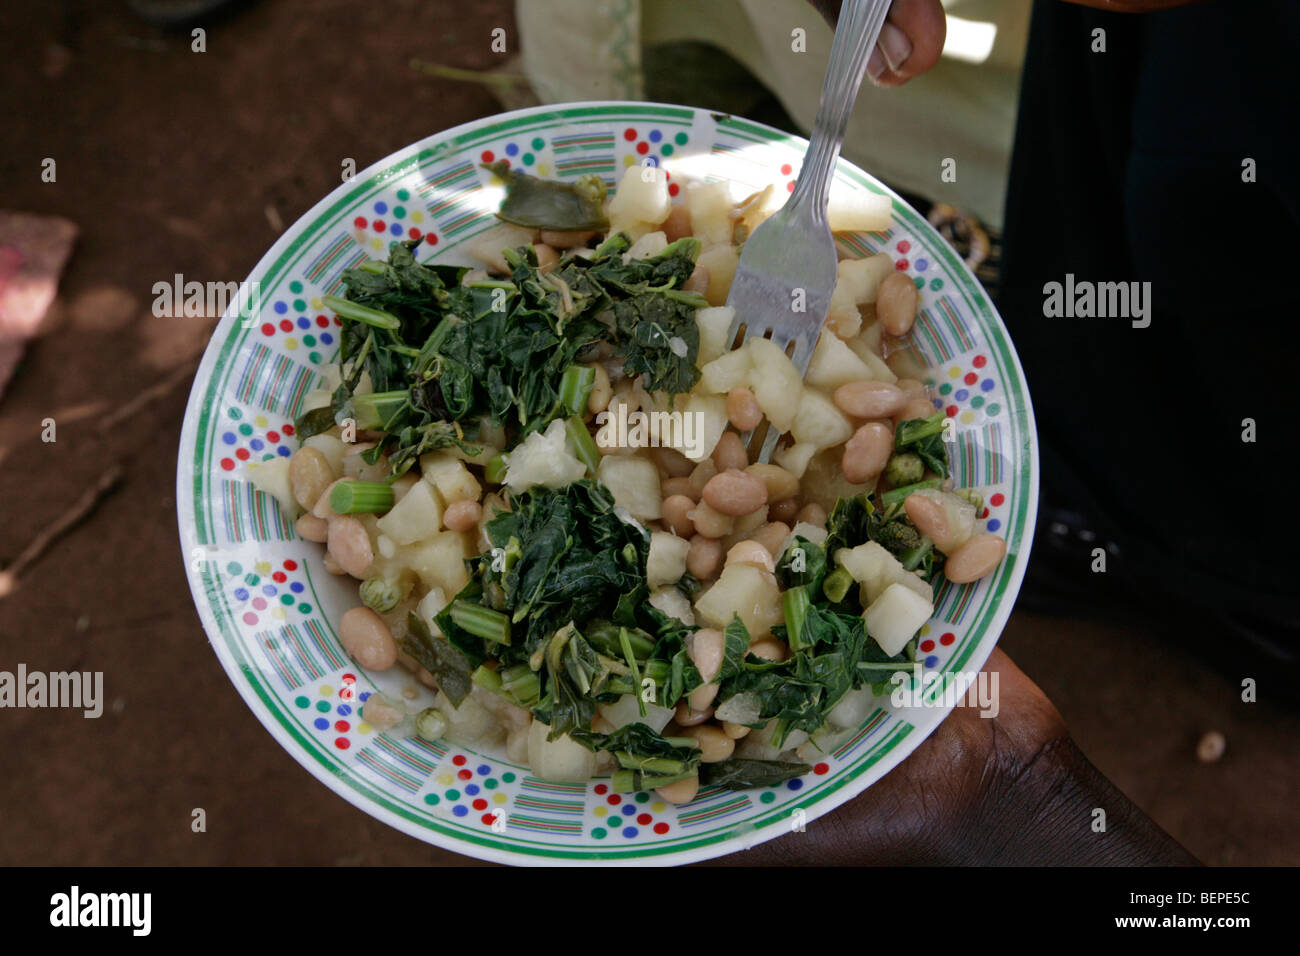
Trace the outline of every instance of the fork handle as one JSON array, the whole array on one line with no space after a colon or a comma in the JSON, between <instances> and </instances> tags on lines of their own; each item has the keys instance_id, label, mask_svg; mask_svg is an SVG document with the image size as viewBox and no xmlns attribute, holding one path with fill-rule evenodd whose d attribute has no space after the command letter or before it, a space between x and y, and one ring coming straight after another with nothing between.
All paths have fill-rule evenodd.
<instances>
[{"instance_id":1,"label":"fork handle","mask_svg":"<svg viewBox=\"0 0 1300 956\"><path fill-rule=\"evenodd\" d=\"M835 32L811 138L790 202L791 206L809 202L818 222L826 220L831 172L839 155L843 137L870 53L875 46L892 0L844 0Z\"/></svg>"}]
</instances>

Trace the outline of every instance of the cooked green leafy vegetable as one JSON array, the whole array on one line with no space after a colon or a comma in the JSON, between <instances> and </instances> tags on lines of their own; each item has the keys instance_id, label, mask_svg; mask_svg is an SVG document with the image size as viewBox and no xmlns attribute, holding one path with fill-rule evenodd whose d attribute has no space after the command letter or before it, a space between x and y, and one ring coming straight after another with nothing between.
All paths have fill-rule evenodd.
<instances>
[{"instance_id":1,"label":"cooked green leafy vegetable","mask_svg":"<svg viewBox=\"0 0 1300 956\"><path fill-rule=\"evenodd\" d=\"M344 273L346 298L329 300L343 321L339 359L346 372L329 408L308 411L295 422L300 437L318 434L349 418L360 428L383 432L378 445L365 453L368 464L386 454L395 475L407 470L423 453L455 445L468 455L478 454L483 422L509 429L508 445L582 410L593 379L583 365L602 343L623 358L625 373L640 376L647 391L687 392L699 379L697 309L708 304L699 294L680 290L692 272L700 247L697 239L680 239L652 258L623 260L632 242L621 232L607 240L588 258L570 252L550 271L542 271L531 247L504 250L510 276L466 281L465 269L416 263L417 240L391 244L388 263L372 261ZM362 374L368 373L373 392L358 392Z\"/></svg>"},{"instance_id":2,"label":"cooked green leafy vegetable","mask_svg":"<svg viewBox=\"0 0 1300 956\"><path fill-rule=\"evenodd\" d=\"M927 418L906 420L898 423L895 435L895 456L914 453L928 469L944 479L949 475L946 446L943 437L944 422L947 416L943 411L938 411ZM913 480L917 480L922 476L918 475Z\"/></svg>"},{"instance_id":3,"label":"cooked green leafy vegetable","mask_svg":"<svg viewBox=\"0 0 1300 956\"><path fill-rule=\"evenodd\" d=\"M486 524L492 550L471 562L476 575L436 619L440 629L475 665L491 659L503 665L525 663L542 676L540 699L533 713L552 727L551 736L588 728L598 702L642 691L641 680L648 677L654 682L656 703L667 708L702 682L685 651L685 639L692 629L647 604L646 573L650 536L641 526L617 515L611 493L594 481L582 480L556 490L537 487L511 497L512 511L502 512ZM488 639L470 615L476 619L493 614L508 621L511 631L509 643Z\"/></svg>"},{"instance_id":4,"label":"cooked green leafy vegetable","mask_svg":"<svg viewBox=\"0 0 1300 956\"><path fill-rule=\"evenodd\" d=\"M919 572L924 580L932 581L943 566L944 556L934 548L932 543L911 524L901 506L906 494L891 500L890 495L899 491L910 493L907 489L893 489L881 496L887 508L883 513L877 511L866 494L838 500L828 519L828 537L825 550L831 556L841 547L852 547L868 540L875 541L892 553L907 569ZM929 487L938 486L938 480L919 484ZM919 485L908 486L915 490Z\"/></svg>"},{"instance_id":5,"label":"cooked green leafy vegetable","mask_svg":"<svg viewBox=\"0 0 1300 956\"><path fill-rule=\"evenodd\" d=\"M774 786L811 771L812 767L807 764L754 759L731 758L718 762L701 765L699 776L701 786L714 786L729 789L744 789Z\"/></svg>"},{"instance_id":6,"label":"cooked green leafy vegetable","mask_svg":"<svg viewBox=\"0 0 1300 956\"><path fill-rule=\"evenodd\" d=\"M407 631L399 643L402 649L433 675L442 691L457 708L469 694L471 687L471 666L465 655L442 638L434 636L424 621L413 612L408 612Z\"/></svg>"},{"instance_id":7,"label":"cooked green leafy vegetable","mask_svg":"<svg viewBox=\"0 0 1300 956\"><path fill-rule=\"evenodd\" d=\"M621 769L613 775L611 790L621 793L662 787L694 775L701 769L701 754L693 738L666 738L643 724L631 723L607 735L586 731L572 733L575 740L594 751L606 750L613 753Z\"/></svg>"},{"instance_id":8,"label":"cooked green leafy vegetable","mask_svg":"<svg viewBox=\"0 0 1300 956\"><path fill-rule=\"evenodd\" d=\"M587 174L570 183L540 179L511 168L505 160L483 165L506 182L506 195L496 215L504 221L531 228L559 231L604 231L609 224L603 209L608 187L599 175Z\"/></svg>"}]
</instances>

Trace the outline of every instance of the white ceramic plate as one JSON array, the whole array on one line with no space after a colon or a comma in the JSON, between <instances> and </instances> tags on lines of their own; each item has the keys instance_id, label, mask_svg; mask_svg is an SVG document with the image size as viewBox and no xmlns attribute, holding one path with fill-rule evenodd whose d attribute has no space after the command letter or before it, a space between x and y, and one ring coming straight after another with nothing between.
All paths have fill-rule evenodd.
<instances>
[{"instance_id":1,"label":"white ceramic plate","mask_svg":"<svg viewBox=\"0 0 1300 956\"><path fill-rule=\"evenodd\" d=\"M672 105L594 102L522 110L478 120L429 137L377 163L328 195L282 235L248 278L260 284L260 307L253 313L232 304L213 335L190 395L179 452L177 497L182 543L194 599L211 642L238 691L276 739L320 781L366 812L415 837L471 856L510 863L685 863L741 850L790 830L792 818L810 821L863 791L907 756L947 715L941 707L894 712L887 698L850 739L816 765L814 772L776 787L741 792L706 789L688 806L667 805L651 794L615 795L602 780L567 785L540 781L502 756L375 732L360 720L360 702L375 690L397 693L414 683L405 673L366 674L348 659L331 623L357 602L355 585L324 572L321 547L298 539L273 500L251 488L245 465L296 449L291 422L337 350L338 328L320 298L340 290L342 271L370 256L382 258L393 239L425 235L420 257L456 262L463 244L492 225L503 190L481 163L503 158L534 175L567 180L594 171L613 184L627 165L647 161L665 166L673 192L692 179L729 179L740 196L771 183L790 188L807 142L748 120ZM841 160L837 187L889 194L893 205L893 229L839 237L847 255L888 251L921 290L921 310L913 337L944 407L957 424L952 460L957 485L977 487L986 497L988 528L1007 538L1008 555L996 572L973 586L941 586L934 617L921 633L921 657L928 668L952 673L978 671L997 640L1020 586L1035 522L1038 468L1032 412L1021 368L1001 321L981 287L942 238L908 205L868 174Z\"/></svg>"}]
</instances>

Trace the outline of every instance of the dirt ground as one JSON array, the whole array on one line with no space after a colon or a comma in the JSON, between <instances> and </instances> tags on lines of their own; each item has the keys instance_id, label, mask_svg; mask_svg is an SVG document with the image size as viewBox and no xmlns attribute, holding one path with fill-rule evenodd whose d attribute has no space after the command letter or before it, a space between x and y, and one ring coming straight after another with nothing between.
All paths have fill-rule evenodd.
<instances>
[{"instance_id":1,"label":"dirt ground","mask_svg":"<svg viewBox=\"0 0 1300 956\"><path fill-rule=\"evenodd\" d=\"M32 347L0 403L0 565L4 564L115 462L124 468L123 482L98 510L25 572L14 595L0 600L0 669L103 670L108 708L99 721L64 711L0 711L0 749L9 768L0 780L0 864L413 864L473 862L413 840L369 818L317 783L277 745L243 704L208 647L185 585L175 521L175 461L188 377L106 430L102 418L199 356L214 323L151 316L152 285L174 276L221 281L242 279L281 230L338 183L342 159L352 157L360 168L429 133L498 109L482 87L415 75L407 65L412 56L477 70L499 65L487 42L492 27L514 28L508 0L453 3L448 0L262 0L208 31L206 53L191 53L189 35L164 34L132 17L123 2L6 3L0 17L6 146L0 154L0 206L70 217L82 231L47 332ZM1300 717L1267 699L1243 705L1235 678L1178 649L1178 630L1196 622L1118 624L1054 619L1016 612L1002 642L1010 654L1054 699L1095 764L1190 850L1209 863L1296 864L1300 859L1294 802L1300 778L1295 746ZM1215 765L1196 762L1195 743L1210 728L1227 736L1227 754ZM46 416L57 420L57 442L39 440ZM207 833L191 832L191 811L206 810ZM41 162L57 160L57 182L41 182Z\"/></svg>"}]
</instances>

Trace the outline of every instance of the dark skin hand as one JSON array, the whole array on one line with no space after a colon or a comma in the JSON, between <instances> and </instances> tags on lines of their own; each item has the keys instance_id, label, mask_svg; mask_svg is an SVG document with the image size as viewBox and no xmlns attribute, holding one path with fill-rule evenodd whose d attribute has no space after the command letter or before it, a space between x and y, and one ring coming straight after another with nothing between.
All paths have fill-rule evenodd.
<instances>
[{"instance_id":1,"label":"dark skin hand","mask_svg":"<svg viewBox=\"0 0 1300 956\"><path fill-rule=\"evenodd\" d=\"M896 87L931 69L939 60L946 36L946 18L940 0L894 0L877 44L867 67L867 77L879 87ZM1191 4L1201 0L1066 0L1081 5L1114 12L1135 13L1152 12ZM843 0L810 0L813 7L834 27Z\"/></svg>"},{"instance_id":2,"label":"dark skin hand","mask_svg":"<svg viewBox=\"0 0 1300 956\"><path fill-rule=\"evenodd\" d=\"M999 712L995 718L980 717L978 708L957 707L910 757L858 797L808 826L717 862L732 865L1195 865L1197 861L1116 789L1084 757L1070 737L1062 717L1041 690L1000 650L995 648L984 670L999 672ZM1105 810L1105 832L1095 832L1096 809Z\"/></svg>"}]
</instances>

